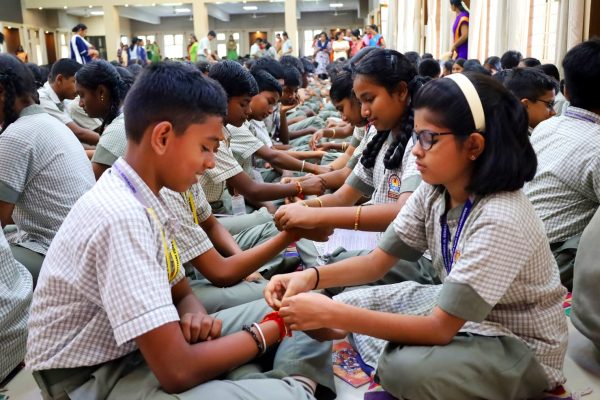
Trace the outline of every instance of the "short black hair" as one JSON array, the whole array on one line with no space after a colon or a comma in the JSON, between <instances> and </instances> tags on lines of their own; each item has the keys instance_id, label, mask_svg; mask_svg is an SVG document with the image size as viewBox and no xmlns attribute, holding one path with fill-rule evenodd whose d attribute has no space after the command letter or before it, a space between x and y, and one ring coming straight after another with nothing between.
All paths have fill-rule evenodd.
<instances>
[{"instance_id":1,"label":"short black hair","mask_svg":"<svg viewBox=\"0 0 600 400\"><path fill-rule=\"evenodd\" d=\"M111 64L104 60L98 60L90 63L86 64L76 73L75 77L78 84L89 89L94 90L101 85L106 87L110 94L110 106L107 116L103 118L102 129L110 124L119 114L121 105L131 85L121 78L121 73Z\"/></svg>"},{"instance_id":2,"label":"short black hair","mask_svg":"<svg viewBox=\"0 0 600 400\"><path fill-rule=\"evenodd\" d=\"M454 60L446 60L443 65L444 69L451 72L454 64Z\"/></svg>"},{"instance_id":3,"label":"short black hair","mask_svg":"<svg viewBox=\"0 0 600 400\"><path fill-rule=\"evenodd\" d=\"M560 82L560 74L558 69L555 64L548 63L544 64L537 67L538 68L547 75L552 77L553 78L558 82Z\"/></svg>"},{"instance_id":4,"label":"short black hair","mask_svg":"<svg viewBox=\"0 0 600 400\"><path fill-rule=\"evenodd\" d=\"M300 60L302 63L304 67L305 73L314 73L315 71L315 67L309 59L305 57L301 57Z\"/></svg>"},{"instance_id":5,"label":"short black hair","mask_svg":"<svg viewBox=\"0 0 600 400\"><path fill-rule=\"evenodd\" d=\"M196 68L201 72L205 74L209 72L210 70L211 65L209 62L205 61L198 61L196 64Z\"/></svg>"},{"instance_id":6,"label":"short black hair","mask_svg":"<svg viewBox=\"0 0 600 400\"><path fill-rule=\"evenodd\" d=\"M454 60L454 64L460 65L459 66L464 68L464 66L467 60L463 58L458 58Z\"/></svg>"},{"instance_id":7,"label":"short black hair","mask_svg":"<svg viewBox=\"0 0 600 400\"><path fill-rule=\"evenodd\" d=\"M589 40L578 45L569 50L565 56L562 63L564 71L565 83L567 92L571 105L588 110L596 110L600 109L600 96L598 95L600 88L600 39L599 38Z\"/></svg>"},{"instance_id":8,"label":"short black hair","mask_svg":"<svg viewBox=\"0 0 600 400\"><path fill-rule=\"evenodd\" d=\"M238 63L231 60L224 60L210 67L209 77L219 82L227 94L228 98L247 95L251 97L256 95L258 92L258 86L252 74Z\"/></svg>"},{"instance_id":9,"label":"short black hair","mask_svg":"<svg viewBox=\"0 0 600 400\"><path fill-rule=\"evenodd\" d=\"M521 60L523 58L521 53L517 51L513 50L510 50L506 52L501 56L501 64L503 69L509 69L516 68Z\"/></svg>"},{"instance_id":10,"label":"short black hair","mask_svg":"<svg viewBox=\"0 0 600 400\"><path fill-rule=\"evenodd\" d=\"M62 58L55 62L52 66L49 76L49 81L53 83L59 74L66 78L72 78L82 66L82 64L80 64L76 61L69 58Z\"/></svg>"},{"instance_id":11,"label":"short black hair","mask_svg":"<svg viewBox=\"0 0 600 400\"><path fill-rule=\"evenodd\" d=\"M227 110L227 98L225 92L217 82L204 76L201 72L192 66L176 62L160 62L147 67L136 81L125 100L124 109L126 134L128 139L138 143L142 140L145 131L151 124L163 121L168 121L172 123L176 133L183 133L190 124L203 122L207 116L216 116L225 117Z\"/></svg>"},{"instance_id":12,"label":"short black hair","mask_svg":"<svg viewBox=\"0 0 600 400\"><path fill-rule=\"evenodd\" d=\"M211 30L209 31L207 36L211 36L215 37L217 36L215 32L216 31Z\"/></svg>"},{"instance_id":13,"label":"short black hair","mask_svg":"<svg viewBox=\"0 0 600 400\"><path fill-rule=\"evenodd\" d=\"M465 62L463 66L463 72L475 72L491 76L491 72L482 66L479 60L474 59L470 59L466 61Z\"/></svg>"},{"instance_id":14,"label":"short black hair","mask_svg":"<svg viewBox=\"0 0 600 400\"><path fill-rule=\"evenodd\" d=\"M431 58L427 58L422 60L419 66L418 70L420 75L424 77L438 78L440 76L441 70L439 62Z\"/></svg>"},{"instance_id":15,"label":"short black hair","mask_svg":"<svg viewBox=\"0 0 600 400\"><path fill-rule=\"evenodd\" d=\"M82 23L80 23L75 26L75 27L72 28L72 32L76 33L77 32L81 30L86 30L88 29L86 25Z\"/></svg>"},{"instance_id":16,"label":"short black hair","mask_svg":"<svg viewBox=\"0 0 600 400\"><path fill-rule=\"evenodd\" d=\"M257 70L263 70L267 72L271 75L276 79L283 79L284 72L281 64L277 61L272 58L268 57L263 57L255 61L250 69L252 73Z\"/></svg>"},{"instance_id":17,"label":"short black hair","mask_svg":"<svg viewBox=\"0 0 600 400\"><path fill-rule=\"evenodd\" d=\"M280 62L283 66L288 65L295 67L303 76L305 73L304 64L296 57L290 55L286 55L281 57Z\"/></svg>"},{"instance_id":18,"label":"short black hair","mask_svg":"<svg viewBox=\"0 0 600 400\"><path fill-rule=\"evenodd\" d=\"M284 31L282 34L282 36L288 37L288 33Z\"/></svg>"},{"instance_id":19,"label":"short black hair","mask_svg":"<svg viewBox=\"0 0 600 400\"><path fill-rule=\"evenodd\" d=\"M292 66L288 65L284 65L284 86L295 87L300 87L302 84L302 77L298 69Z\"/></svg>"},{"instance_id":20,"label":"short black hair","mask_svg":"<svg viewBox=\"0 0 600 400\"><path fill-rule=\"evenodd\" d=\"M34 78L34 82L37 89L41 88L45 83L45 81L43 77L43 74L40 67L36 64L29 62L25 64L32 74Z\"/></svg>"},{"instance_id":21,"label":"short black hair","mask_svg":"<svg viewBox=\"0 0 600 400\"><path fill-rule=\"evenodd\" d=\"M484 65L488 65L493 68L497 71L501 71L502 70L502 66L500 58L496 56L490 56L484 61Z\"/></svg>"},{"instance_id":22,"label":"short black hair","mask_svg":"<svg viewBox=\"0 0 600 400\"><path fill-rule=\"evenodd\" d=\"M414 66L416 70L418 70L419 65L421 61L421 57L420 57L419 53L418 53L414 51L409 51L405 53L404 54L404 55Z\"/></svg>"},{"instance_id":23,"label":"short black hair","mask_svg":"<svg viewBox=\"0 0 600 400\"><path fill-rule=\"evenodd\" d=\"M545 92L552 90L556 92L558 88L558 82L538 69L534 68L515 68L512 71L504 82L504 86L519 99L527 99L534 101L545 94Z\"/></svg>"},{"instance_id":24,"label":"short black hair","mask_svg":"<svg viewBox=\"0 0 600 400\"><path fill-rule=\"evenodd\" d=\"M517 98L498 82L491 77L476 73L468 73L463 74L473 83L483 106L486 129L482 133L486 141L485 149L474 163L473 174L467 190L473 194L482 196L507 191L513 191L521 189L524 183L533 179L537 166L537 159L528 135L528 117L525 109ZM476 131L471 110L465 97L458 85L452 79L438 79L425 84L414 98L414 109L425 108L434 113L439 124L450 129L458 140L464 139Z\"/></svg>"},{"instance_id":25,"label":"short black hair","mask_svg":"<svg viewBox=\"0 0 600 400\"><path fill-rule=\"evenodd\" d=\"M142 72L143 68L140 64L132 64L128 66L127 65L127 69L136 77Z\"/></svg>"},{"instance_id":26,"label":"short black hair","mask_svg":"<svg viewBox=\"0 0 600 400\"><path fill-rule=\"evenodd\" d=\"M267 91L271 91L276 92L280 95L282 94L282 88L278 81L274 77L264 70L256 70L251 72L258 86L259 92Z\"/></svg>"},{"instance_id":27,"label":"short black hair","mask_svg":"<svg viewBox=\"0 0 600 400\"><path fill-rule=\"evenodd\" d=\"M532 57L522 58L521 62L523 62L524 66L527 67L537 67L541 65L541 62L536 58Z\"/></svg>"},{"instance_id":28,"label":"short black hair","mask_svg":"<svg viewBox=\"0 0 600 400\"><path fill-rule=\"evenodd\" d=\"M430 53L424 53L421 58L423 60L428 59L432 59L435 57Z\"/></svg>"},{"instance_id":29,"label":"short black hair","mask_svg":"<svg viewBox=\"0 0 600 400\"><path fill-rule=\"evenodd\" d=\"M353 81L352 74L349 70L344 70L337 74L332 80L331 86L329 94L331 99L334 103L338 103L347 98L354 98L353 85Z\"/></svg>"},{"instance_id":30,"label":"short black hair","mask_svg":"<svg viewBox=\"0 0 600 400\"><path fill-rule=\"evenodd\" d=\"M0 83L4 90L4 107L3 109L4 119L0 133L5 131L11 123L17 120L19 116L15 109L15 104L18 99L24 96L29 96L34 99L37 92L33 76L30 70L15 56L8 54L0 54Z\"/></svg>"},{"instance_id":31,"label":"short black hair","mask_svg":"<svg viewBox=\"0 0 600 400\"><path fill-rule=\"evenodd\" d=\"M505 82L509 79L512 74L513 69L504 69L500 71L493 75L493 79L497 80L499 82L504 85Z\"/></svg>"}]
</instances>

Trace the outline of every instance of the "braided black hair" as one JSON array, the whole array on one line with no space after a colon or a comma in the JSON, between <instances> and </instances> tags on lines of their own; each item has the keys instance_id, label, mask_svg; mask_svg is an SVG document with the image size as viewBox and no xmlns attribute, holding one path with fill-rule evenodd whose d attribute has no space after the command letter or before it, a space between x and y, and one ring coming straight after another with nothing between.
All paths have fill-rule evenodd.
<instances>
[{"instance_id":1,"label":"braided black hair","mask_svg":"<svg viewBox=\"0 0 600 400\"><path fill-rule=\"evenodd\" d=\"M130 85L123 80L120 74L115 67L108 62L103 60L98 60L83 66L76 74L76 80L78 84L94 91L98 86L103 85L108 89L110 96L110 103L108 111L103 118L103 122L101 128L102 130L114 120L119 114L120 108Z\"/></svg>"},{"instance_id":2,"label":"braided black hair","mask_svg":"<svg viewBox=\"0 0 600 400\"><path fill-rule=\"evenodd\" d=\"M409 99L402 118L400 131L386 153L384 159L385 168L389 170L398 168L401 164L406 145L411 138L414 125L414 113L411 99L423 84L423 78L419 77L413 64L402 54L394 50L382 49L376 49L368 53L360 62L355 65L354 71L355 75L365 75L377 84L386 88L390 93L397 88L400 82L406 82L408 91ZM368 144L362 154L361 163L366 168L373 168L376 159L391 131L387 130L378 132Z\"/></svg>"},{"instance_id":3,"label":"braided black hair","mask_svg":"<svg viewBox=\"0 0 600 400\"><path fill-rule=\"evenodd\" d=\"M8 127L20 117L15 108L15 104L18 98L25 96L29 96L33 99L35 94L37 94L33 75L26 65L12 55L6 54L0 54L0 85L2 85L4 92L4 105L3 109L4 119L2 122L2 129L0 133L4 132Z\"/></svg>"}]
</instances>

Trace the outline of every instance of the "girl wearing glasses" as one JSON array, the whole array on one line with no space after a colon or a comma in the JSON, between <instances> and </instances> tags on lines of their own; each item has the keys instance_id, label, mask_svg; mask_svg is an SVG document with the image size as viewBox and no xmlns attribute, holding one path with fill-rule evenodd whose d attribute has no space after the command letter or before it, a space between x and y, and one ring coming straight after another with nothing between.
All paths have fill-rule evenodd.
<instances>
[{"instance_id":1,"label":"girl wearing glasses","mask_svg":"<svg viewBox=\"0 0 600 400\"><path fill-rule=\"evenodd\" d=\"M265 292L266 301L278 310L291 329L310 331L322 338L342 338L351 333L351 341L366 363L375 368L378 380L387 391L399 398L422 399L461 399L466 398L511 399L534 398L556 389L565 381L562 369L567 341L567 326L561 302L565 293L542 223L520 188L535 175L537 161L527 134L527 115L520 102L497 81L479 74L457 74L426 84L414 98L416 143L412 150L424 181L407 202L371 254L314 269L273 277ZM338 285L359 285L378 279L400 258L417 259L427 248L431 252L433 264L443 281L442 285L424 285L413 282L367 288L343 293L331 299L308 291Z\"/></svg>"},{"instance_id":2,"label":"girl wearing glasses","mask_svg":"<svg viewBox=\"0 0 600 400\"><path fill-rule=\"evenodd\" d=\"M361 114L378 133L366 136L373 137L365 148L359 161L346 181L336 192L296 204L281 207L275 215L275 221L279 229L331 227L378 232L384 232L414 190L419 186L421 179L416 167L415 158L411 153L412 143L411 136L414 126L414 118L412 98L423 83L412 63L402 54L394 50L376 49L371 51L354 66L353 92L361 104ZM429 273L428 262L424 259L418 263L401 260L380 283L394 283L406 280L413 280L430 284L433 280ZM352 256L366 254L373 249L367 249L356 252L342 251L330 256L330 263ZM352 207L364 197L371 197L366 206ZM306 254L301 254L306 264Z\"/></svg>"}]
</instances>

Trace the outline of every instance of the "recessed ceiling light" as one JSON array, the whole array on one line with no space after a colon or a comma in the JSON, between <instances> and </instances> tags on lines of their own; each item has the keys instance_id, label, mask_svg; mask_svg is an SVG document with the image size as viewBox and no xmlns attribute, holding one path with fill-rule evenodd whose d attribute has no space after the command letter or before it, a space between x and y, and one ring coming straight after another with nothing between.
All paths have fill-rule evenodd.
<instances>
[{"instance_id":1,"label":"recessed ceiling light","mask_svg":"<svg viewBox=\"0 0 600 400\"><path fill-rule=\"evenodd\" d=\"M63 9L68 9L68 6L64 6Z\"/></svg>"},{"instance_id":2,"label":"recessed ceiling light","mask_svg":"<svg viewBox=\"0 0 600 400\"><path fill-rule=\"evenodd\" d=\"M177 13L187 13L191 11L189 8L175 8L174 12L175 11Z\"/></svg>"},{"instance_id":3,"label":"recessed ceiling light","mask_svg":"<svg viewBox=\"0 0 600 400\"><path fill-rule=\"evenodd\" d=\"M102 16L104 15L104 11L92 11L91 10L90 15L95 16Z\"/></svg>"},{"instance_id":4,"label":"recessed ceiling light","mask_svg":"<svg viewBox=\"0 0 600 400\"><path fill-rule=\"evenodd\" d=\"M344 4L342 3L331 3L329 6L332 8L340 8L344 6Z\"/></svg>"},{"instance_id":5,"label":"recessed ceiling light","mask_svg":"<svg viewBox=\"0 0 600 400\"><path fill-rule=\"evenodd\" d=\"M184 3L163 3L160 5L164 6L169 7L177 6L180 6Z\"/></svg>"},{"instance_id":6,"label":"recessed ceiling light","mask_svg":"<svg viewBox=\"0 0 600 400\"><path fill-rule=\"evenodd\" d=\"M87 7L91 9L91 8L94 6L90 5Z\"/></svg>"},{"instance_id":7,"label":"recessed ceiling light","mask_svg":"<svg viewBox=\"0 0 600 400\"><path fill-rule=\"evenodd\" d=\"M254 11L258 9L258 7L256 6L243 6L243 9L247 11Z\"/></svg>"},{"instance_id":8,"label":"recessed ceiling light","mask_svg":"<svg viewBox=\"0 0 600 400\"><path fill-rule=\"evenodd\" d=\"M129 7L129 5L128 4L124 4L125 7Z\"/></svg>"},{"instance_id":9,"label":"recessed ceiling light","mask_svg":"<svg viewBox=\"0 0 600 400\"><path fill-rule=\"evenodd\" d=\"M46 34L50 33L48 32L50 31L45 31Z\"/></svg>"},{"instance_id":10,"label":"recessed ceiling light","mask_svg":"<svg viewBox=\"0 0 600 400\"><path fill-rule=\"evenodd\" d=\"M38 7L39 10L43 10L43 7Z\"/></svg>"}]
</instances>

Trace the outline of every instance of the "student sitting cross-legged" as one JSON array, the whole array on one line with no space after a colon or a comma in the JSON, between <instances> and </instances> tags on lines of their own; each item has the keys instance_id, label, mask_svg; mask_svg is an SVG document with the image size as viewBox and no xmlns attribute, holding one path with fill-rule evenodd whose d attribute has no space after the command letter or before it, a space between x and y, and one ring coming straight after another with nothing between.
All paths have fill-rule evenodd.
<instances>
[{"instance_id":1,"label":"student sitting cross-legged","mask_svg":"<svg viewBox=\"0 0 600 400\"><path fill-rule=\"evenodd\" d=\"M4 54L0 56L0 123L2 127L0 138L0 220L4 228L9 224L16 224L17 231L7 232L7 238L16 259L31 272L35 284L46 252L55 234L77 199L93 186L94 178L89 161L81 144L65 124L46 113L42 107L34 102L35 88L32 73L15 57Z\"/></svg>"},{"instance_id":2,"label":"student sitting cross-legged","mask_svg":"<svg viewBox=\"0 0 600 400\"><path fill-rule=\"evenodd\" d=\"M226 110L226 96L217 85L192 67L181 64L157 63L142 73L126 98L124 109L128 142L127 151L74 206L62 225L49 250L31 308L26 364L32 370L44 398L97 399L160 399L177 397L181 399L225 398L248 399L313 399L315 394L328 398L334 397L330 343L318 343L302 333L285 338L286 328L277 314L262 320L269 311L263 299L209 316L184 279L176 238L177 223L159 191L164 188L183 193L197 181L197 175L214 166L214 152L222 138L222 120Z\"/></svg>"}]
</instances>

